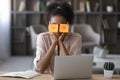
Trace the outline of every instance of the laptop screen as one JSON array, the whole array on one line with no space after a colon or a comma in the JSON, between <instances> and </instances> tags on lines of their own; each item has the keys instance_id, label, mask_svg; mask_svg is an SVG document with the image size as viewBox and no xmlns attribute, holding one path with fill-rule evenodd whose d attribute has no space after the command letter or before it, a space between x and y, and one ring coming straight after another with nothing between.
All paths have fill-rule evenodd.
<instances>
[{"instance_id":1,"label":"laptop screen","mask_svg":"<svg viewBox=\"0 0 120 80\"><path fill-rule=\"evenodd\" d=\"M92 72L93 60L93 56L91 55L83 55L77 56L79 55L75 56L55 56L54 71L54 75L53 75L55 79L62 79L77 78L91 78Z\"/></svg>"}]
</instances>

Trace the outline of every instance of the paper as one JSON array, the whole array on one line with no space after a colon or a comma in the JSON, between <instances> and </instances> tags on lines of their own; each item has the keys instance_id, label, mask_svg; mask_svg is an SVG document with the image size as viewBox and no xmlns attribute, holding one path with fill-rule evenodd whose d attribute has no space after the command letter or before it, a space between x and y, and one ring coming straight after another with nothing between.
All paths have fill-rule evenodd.
<instances>
[{"instance_id":1,"label":"paper","mask_svg":"<svg viewBox=\"0 0 120 80\"><path fill-rule=\"evenodd\" d=\"M65 32L65 33L69 32L69 24L49 24L49 32Z\"/></svg>"},{"instance_id":2,"label":"paper","mask_svg":"<svg viewBox=\"0 0 120 80\"><path fill-rule=\"evenodd\" d=\"M58 32L58 24L49 24L49 32Z\"/></svg>"},{"instance_id":3,"label":"paper","mask_svg":"<svg viewBox=\"0 0 120 80\"><path fill-rule=\"evenodd\" d=\"M40 73L38 73L32 70L28 70L26 71L14 72L4 73L6 74L1 74L0 77L13 77L26 78L32 78L36 76L40 75Z\"/></svg>"},{"instance_id":4,"label":"paper","mask_svg":"<svg viewBox=\"0 0 120 80\"><path fill-rule=\"evenodd\" d=\"M69 32L69 25L67 24L60 24L60 28L59 32Z\"/></svg>"}]
</instances>

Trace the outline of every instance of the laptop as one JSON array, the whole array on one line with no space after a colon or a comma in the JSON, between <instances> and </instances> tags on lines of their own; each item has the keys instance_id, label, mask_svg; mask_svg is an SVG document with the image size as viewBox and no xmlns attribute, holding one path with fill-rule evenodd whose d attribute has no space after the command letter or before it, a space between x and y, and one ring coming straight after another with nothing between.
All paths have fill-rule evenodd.
<instances>
[{"instance_id":1,"label":"laptop","mask_svg":"<svg viewBox=\"0 0 120 80\"><path fill-rule=\"evenodd\" d=\"M85 78L83 79L91 78L92 76L92 72L93 60L93 56L91 55L78 55L76 56L55 56L54 70L54 74L53 75L54 79L76 79Z\"/></svg>"}]
</instances>

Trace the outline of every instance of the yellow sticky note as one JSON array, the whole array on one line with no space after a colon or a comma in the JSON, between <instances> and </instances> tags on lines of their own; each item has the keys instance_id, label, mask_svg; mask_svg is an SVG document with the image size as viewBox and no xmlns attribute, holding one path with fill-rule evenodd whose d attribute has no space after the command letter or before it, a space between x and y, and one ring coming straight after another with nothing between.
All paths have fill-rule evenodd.
<instances>
[{"instance_id":1,"label":"yellow sticky note","mask_svg":"<svg viewBox=\"0 0 120 80\"><path fill-rule=\"evenodd\" d=\"M67 24L60 24L60 27L59 32L69 32L69 25Z\"/></svg>"},{"instance_id":2,"label":"yellow sticky note","mask_svg":"<svg viewBox=\"0 0 120 80\"><path fill-rule=\"evenodd\" d=\"M49 32L58 32L58 24L49 24Z\"/></svg>"}]
</instances>

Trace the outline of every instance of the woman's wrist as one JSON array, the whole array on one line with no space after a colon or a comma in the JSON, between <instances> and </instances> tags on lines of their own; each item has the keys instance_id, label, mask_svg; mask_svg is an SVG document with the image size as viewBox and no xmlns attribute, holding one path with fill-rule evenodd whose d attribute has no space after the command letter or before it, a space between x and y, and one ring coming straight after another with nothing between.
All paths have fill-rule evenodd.
<instances>
[{"instance_id":1,"label":"woman's wrist","mask_svg":"<svg viewBox=\"0 0 120 80\"><path fill-rule=\"evenodd\" d=\"M56 46L58 43L58 41L55 41L51 44L54 45Z\"/></svg>"}]
</instances>

